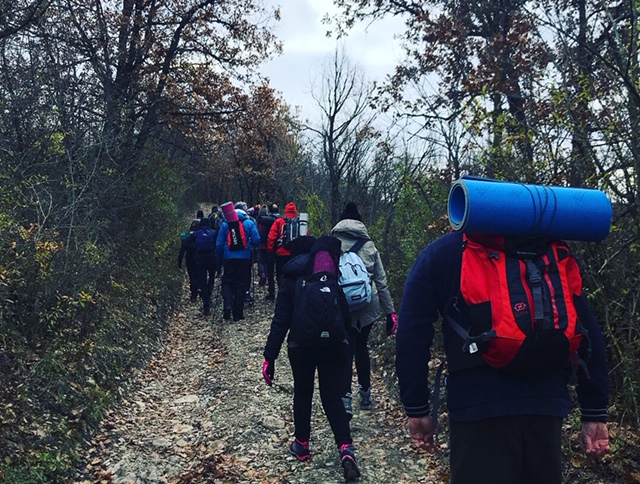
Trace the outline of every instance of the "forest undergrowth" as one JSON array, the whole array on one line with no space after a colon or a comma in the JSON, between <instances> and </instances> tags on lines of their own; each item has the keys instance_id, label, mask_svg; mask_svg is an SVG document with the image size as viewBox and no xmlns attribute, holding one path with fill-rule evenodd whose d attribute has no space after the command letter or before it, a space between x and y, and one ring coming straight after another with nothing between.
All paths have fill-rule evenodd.
<instances>
[{"instance_id":1,"label":"forest undergrowth","mask_svg":"<svg viewBox=\"0 0 640 484\"><path fill-rule=\"evenodd\" d=\"M255 303L246 306L246 320L237 322L223 321L218 285L214 290L214 311L211 317L202 316L201 304L184 299L170 324L164 350L139 373L115 408L104 419L100 429L83 449L74 483L141 483L330 483L343 481L336 448L316 390L312 419L311 460L302 464L289 454L288 447L293 435L292 397L293 383L285 348L276 362L276 379L273 388L266 387L261 374L262 352L270 326L273 303L264 300L265 288L254 285ZM437 453L429 456L412 446L406 428L406 419L398 402L393 364L394 338L385 338L382 324L378 323L371 337L374 406L372 411L362 411L355 402L352 432L363 483L448 483L448 447L446 433L446 407L442 420L445 424L437 436ZM601 461L588 461L579 451L577 417L571 416L564 427L565 483L640 483L640 467L637 454L638 434L612 423L612 454Z\"/></svg>"}]
</instances>

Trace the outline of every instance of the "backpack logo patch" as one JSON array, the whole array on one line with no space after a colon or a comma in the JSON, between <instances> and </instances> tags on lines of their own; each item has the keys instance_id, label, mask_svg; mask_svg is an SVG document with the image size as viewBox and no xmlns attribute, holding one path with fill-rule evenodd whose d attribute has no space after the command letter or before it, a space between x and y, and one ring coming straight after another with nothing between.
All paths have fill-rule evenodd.
<instances>
[{"instance_id":1,"label":"backpack logo patch","mask_svg":"<svg viewBox=\"0 0 640 484\"><path fill-rule=\"evenodd\" d=\"M523 302L519 302L514 305L514 309L515 311L520 313L526 310L527 308L527 304Z\"/></svg>"}]
</instances>

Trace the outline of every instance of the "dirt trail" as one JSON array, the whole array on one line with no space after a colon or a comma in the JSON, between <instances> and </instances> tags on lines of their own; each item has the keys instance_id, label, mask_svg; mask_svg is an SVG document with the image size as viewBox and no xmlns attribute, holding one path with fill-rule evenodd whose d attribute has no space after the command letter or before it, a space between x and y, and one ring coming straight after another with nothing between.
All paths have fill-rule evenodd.
<instances>
[{"instance_id":1,"label":"dirt trail","mask_svg":"<svg viewBox=\"0 0 640 484\"><path fill-rule=\"evenodd\" d=\"M269 329L274 304L264 301L265 289L255 285L255 304L246 306L246 320L238 322L222 321L221 304L216 301L214 315L206 318L201 315L200 303L184 302L171 322L164 351L141 372L127 391L120 405L109 414L83 457L85 463L77 478L77 483L319 483L343 482L341 470L329 425L321 409L319 395L315 391L311 442L312 460L301 464L287 452L293 434L292 407L293 383L285 347L276 363L276 383L270 388L265 385L261 377L262 352ZM443 464L443 452L434 457L419 453L412 448L406 433L405 420L396 400L390 397L379 372L385 370L374 363L373 385L374 407L372 411L360 411L355 400L352 432L363 483L433 483L446 481L446 468ZM220 297L217 285L213 295ZM382 331L382 323L373 332Z\"/></svg>"}]
</instances>

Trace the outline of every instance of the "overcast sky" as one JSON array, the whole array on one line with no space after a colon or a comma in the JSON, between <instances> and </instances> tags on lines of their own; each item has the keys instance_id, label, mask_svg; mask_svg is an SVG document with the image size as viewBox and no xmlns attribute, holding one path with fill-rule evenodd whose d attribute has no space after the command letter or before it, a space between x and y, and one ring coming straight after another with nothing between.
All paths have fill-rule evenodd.
<instances>
[{"instance_id":1,"label":"overcast sky","mask_svg":"<svg viewBox=\"0 0 640 484\"><path fill-rule=\"evenodd\" d=\"M276 25L275 33L283 43L283 54L262 66L261 71L265 76L270 78L272 87L280 92L287 103L293 106L299 106L302 118L313 118L317 108L311 96L311 85L314 79L321 75L323 62L336 51L336 39L326 37L327 26L320 23L326 12L336 12L330 0L265 0L267 4L281 7L281 21ZM351 63L361 66L368 80L384 80L385 75L390 74L401 57L401 52L398 41L393 39L393 34L404 30L404 24L399 19L388 19L369 26L359 25L343 40L345 51Z\"/></svg>"}]
</instances>

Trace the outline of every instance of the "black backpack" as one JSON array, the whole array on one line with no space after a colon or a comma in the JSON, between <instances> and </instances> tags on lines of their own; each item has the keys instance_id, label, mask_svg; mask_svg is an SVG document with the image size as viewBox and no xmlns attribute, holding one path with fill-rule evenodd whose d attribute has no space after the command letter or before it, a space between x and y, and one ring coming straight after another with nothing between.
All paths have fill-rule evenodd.
<instances>
[{"instance_id":1,"label":"black backpack","mask_svg":"<svg viewBox=\"0 0 640 484\"><path fill-rule=\"evenodd\" d=\"M269 215L260 215L257 220L258 230L261 240L261 242L266 243L268 239L268 235L272 226L276 219L276 217Z\"/></svg>"},{"instance_id":2,"label":"black backpack","mask_svg":"<svg viewBox=\"0 0 640 484\"><path fill-rule=\"evenodd\" d=\"M278 247L283 247L288 248L291 241L300 236L300 221L298 217L291 218L286 218L283 226L281 238L278 241Z\"/></svg>"},{"instance_id":3,"label":"black backpack","mask_svg":"<svg viewBox=\"0 0 640 484\"><path fill-rule=\"evenodd\" d=\"M300 276L296 282L295 298L293 316L290 331L290 339L300 345L313 345L342 342L347 336L342 306L343 293L336 276L328 272L319 272L308 276Z\"/></svg>"}]
</instances>

